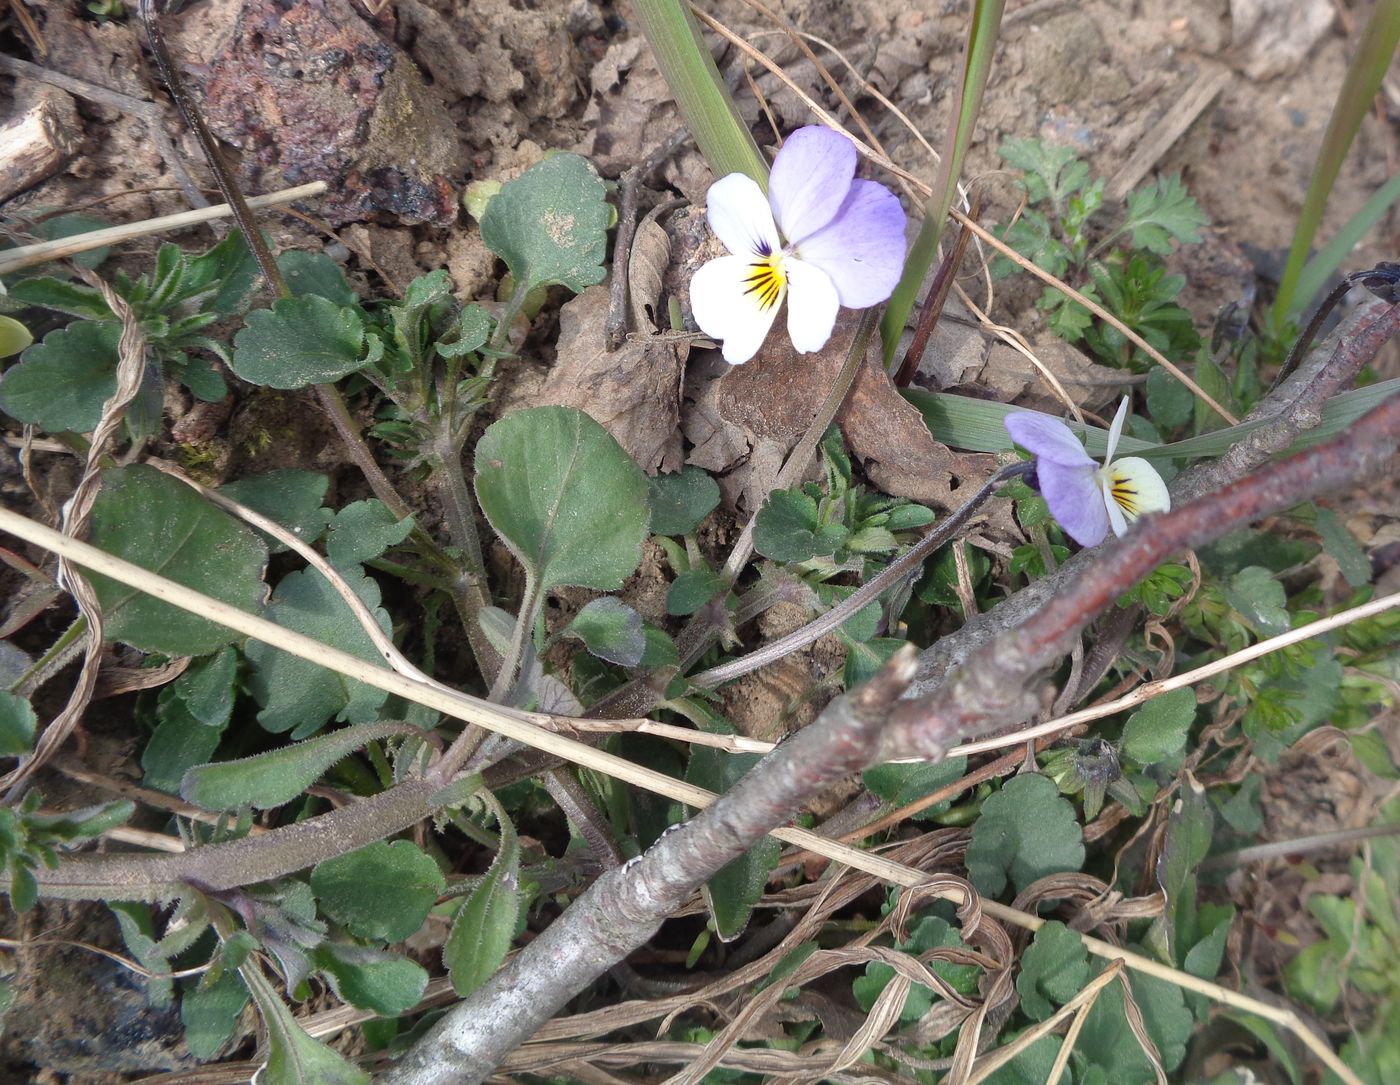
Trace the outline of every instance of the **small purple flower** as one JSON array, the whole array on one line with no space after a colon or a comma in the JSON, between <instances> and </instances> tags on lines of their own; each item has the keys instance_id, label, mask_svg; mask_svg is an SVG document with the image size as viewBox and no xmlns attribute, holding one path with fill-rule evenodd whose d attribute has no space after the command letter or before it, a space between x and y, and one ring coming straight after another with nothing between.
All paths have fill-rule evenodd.
<instances>
[{"instance_id":1,"label":"small purple flower","mask_svg":"<svg viewBox=\"0 0 1400 1085\"><path fill-rule=\"evenodd\" d=\"M1034 454L1036 482L1052 514L1069 536L1083 547L1101 544L1111 528L1116 537L1124 535L1130 523L1145 513L1170 510L1170 498L1166 485L1151 464L1138 456L1112 460L1128 413L1129 397L1124 397L1110 429L1104 465L1100 467L1087 453L1081 443L1061 420L1029 411L1007 414L1003 423L1014 442Z\"/></svg>"},{"instance_id":2,"label":"small purple flower","mask_svg":"<svg viewBox=\"0 0 1400 1085\"><path fill-rule=\"evenodd\" d=\"M867 308L888 298L901 276L905 251L905 215L896 196L879 183L855 179L857 152L849 137L815 125L792 132L774 160L766 199L756 181L736 172L713 183L707 195L709 225L732 255L711 260L695 273L690 288L692 311L701 330L722 343L724 360L736 365L753 358L763 343L785 296L788 300L788 329L794 348L802 354L819 350L829 339L839 307Z\"/></svg>"}]
</instances>

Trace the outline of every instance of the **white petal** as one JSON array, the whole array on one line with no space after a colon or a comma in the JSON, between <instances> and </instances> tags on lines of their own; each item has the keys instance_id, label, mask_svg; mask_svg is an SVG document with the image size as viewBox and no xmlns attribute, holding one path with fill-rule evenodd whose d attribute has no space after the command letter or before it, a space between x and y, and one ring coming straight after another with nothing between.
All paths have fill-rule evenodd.
<instances>
[{"instance_id":1,"label":"white petal","mask_svg":"<svg viewBox=\"0 0 1400 1085\"><path fill-rule=\"evenodd\" d=\"M1112 484L1106 471L1098 474L1103 499L1112 529L1116 537L1122 537L1127 531L1128 523L1123 510L1115 499L1112 490Z\"/></svg>"},{"instance_id":2,"label":"white petal","mask_svg":"<svg viewBox=\"0 0 1400 1085\"><path fill-rule=\"evenodd\" d=\"M1127 417L1131 397L1124 395L1110 429L1108 437L1104 465L1111 463Z\"/></svg>"},{"instance_id":3,"label":"white petal","mask_svg":"<svg viewBox=\"0 0 1400 1085\"><path fill-rule=\"evenodd\" d=\"M839 305L837 290L830 277L817 267L796 259L787 259L783 265L788 277L788 332L794 348L800 353L810 353L821 349L829 339L837 316Z\"/></svg>"},{"instance_id":4,"label":"white petal","mask_svg":"<svg viewBox=\"0 0 1400 1085\"><path fill-rule=\"evenodd\" d=\"M1171 507L1170 496L1166 484L1153 466L1146 460L1139 457L1126 457L1101 470L1111 496L1110 513L1115 506L1120 509L1127 522L1131 523L1144 514L1166 511Z\"/></svg>"},{"instance_id":5,"label":"white petal","mask_svg":"<svg viewBox=\"0 0 1400 1085\"><path fill-rule=\"evenodd\" d=\"M777 252L782 247L768 199L756 182L745 174L733 173L713 183L707 193L707 219L712 230L731 253L739 256L766 255Z\"/></svg>"},{"instance_id":6,"label":"white petal","mask_svg":"<svg viewBox=\"0 0 1400 1085\"><path fill-rule=\"evenodd\" d=\"M753 272L754 261L749 257L725 256L706 263L691 277L690 292L691 308L697 324L710 337L722 342L724 359L732 364L746 362L759 350L776 316L784 291L780 291L767 305L752 288L749 279Z\"/></svg>"}]
</instances>

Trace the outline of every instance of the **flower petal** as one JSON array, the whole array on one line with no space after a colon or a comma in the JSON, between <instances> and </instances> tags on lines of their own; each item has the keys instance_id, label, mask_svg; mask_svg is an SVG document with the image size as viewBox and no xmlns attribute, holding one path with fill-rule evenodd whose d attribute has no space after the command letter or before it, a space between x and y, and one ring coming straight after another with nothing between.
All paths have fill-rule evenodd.
<instances>
[{"instance_id":1,"label":"flower petal","mask_svg":"<svg viewBox=\"0 0 1400 1085\"><path fill-rule=\"evenodd\" d=\"M897 197L882 184L856 179L833 220L814 234L794 240L799 258L821 268L835 284L842 305L849 308L867 308L888 298L899 281L904 266L906 217Z\"/></svg>"},{"instance_id":2,"label":"flower petal","mask_svg":"<svg viewBox=\"0 0 1400 1085\"><path fill-rule=\"evenodd\" d=\"M712 184L706 194L707 219L712 230L730 252L738 256L767 255L779 251L781 244L768 201L757 183L744 174L732 173Z\"/></svg>"},{"instance_id":3,"label":"flower petal","mask_svg":"<svg viewBox=\"0 0 1400 1085\"><path fill-rule=\"evenodd\" d=\"M1128 413L1130 397L1125 395L1122 400L1111 425L1107 441L1104 465L1106 466L1112 462L1117 445L1121 436Z\"/></svg>"},{"instance_id":4,"label":"flower petal","mask_svg":"<svg viewBox=\"0 0 1400 1085\"><path fill-rule=\"evenodd\" d=\"M1139 457L1125 457L1100 470L1107 485L1107 492L1113 504L1120 510L1128 524L1145 514L1170 510L1170 495L1166 485L1154 467L1146 460Z\"/></svg>"},{"instance_id":5,"label":"flower petal","mask_svg":"<svg viewBox=\"0 0 1400 1085\"><path fill-rule=\"evenodd\" d=\"M726 256L708 262L696 271L690 283L691 308L697 324L710 337L722 342L724 359L732 364L747 362L759 350L774 320L786 289L784 285L774 292L754 291L751 282L756 265L750 257Z\"/></svg>"},{"instance_id":6,"label":"flower petal","mask_svg":"<svg viewBox=\"0 0 1400 1085\"><path fill-rule=\"evenodd\" d=\"M1112 529L1115 536L1121 537L1127 532L1128 522L1123 510L1114 497L1111 475L1105 472L1100 472L1097 476L1100 484L1103 504Z\"/></svg>"},{"instance_id":7,"label":"flower petal","mask_svg":"<svg viewBox=\"0 0 1400 1085\"><path fill-rule=\"evenodd\" d=\"M857 156L854 145L848 137L821 126L809 126L797 130L789 136L775 158L769 180L770 202L783 236L790 240L808 237L832 221L849 192L856 168Z\"/></svg>"},{"instance_id":8,"label":"flower petal","mask_svg":"<svg viewBox=\"0 0 1400 1085\"><path fill-rule=\"evenodd\" d=\"M800 353L814 352L822 348L830 337L840 305L836 288L829 277L820 269L802 261L788 258L784 265L789 284L788 305L788 332L794 348Z\"/></svg>"},{"instance_id":9,"label":"flower petal","mask_svg":"<svg viewBox=\"0 0 1400 1085\"><path fill-rule=\"evenodd\" d=\"M1109 531L1109 515L1100 491L1096 468L1091 460L1087 465L1069 466L1038 459L1036 471L1038 484L1052 515L1070 537L1082 546L1094 546L1103 541Z\"/></svg>"},{"instance_id":10,"label":"flower petal","mask_svg":"<svg viewBox=\"0 0 1400 1085\"><path fill-rule=\"evenodd\" d=\"M1039 460L1065 467L1097 466L1082 444L1062 421L1040 413L1028 411L1017 411L1004 416L1003 423L1012 440L1034 454Z\"/></svg>"}]
</instances>

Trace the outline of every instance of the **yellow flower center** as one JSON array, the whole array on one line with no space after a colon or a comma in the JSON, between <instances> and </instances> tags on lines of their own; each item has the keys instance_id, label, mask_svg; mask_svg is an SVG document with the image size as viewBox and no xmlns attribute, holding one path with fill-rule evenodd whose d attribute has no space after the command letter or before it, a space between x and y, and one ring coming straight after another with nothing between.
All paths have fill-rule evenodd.
<instances>
[{"instance_id":1,"label":"yellow flower center","mask_svg":"<svg viewBox=\"0 0 1400 1085\"><path fill-rule=\"evenodd\" d=\"M1108 478L1111 496L1129 519L1135 519L1144 511L1140 501L1139 489L1135 480L1119 472L1111 464L1108 468Z\"/></svg>"},{"instance_id":2,"label":"yellow flower center","mask_svg":"<svg viewBox=\"0 0 1400 1085\"><path fill-rule=\"evenodd\" d=\"M772 254L758 259L749 265L749 272L744 280L746 285L745 294L754 294L761 311L767 311L778 305L783 297L787 283L787 277L783 264L782 254Z\"/></svg>"}]
</instances>

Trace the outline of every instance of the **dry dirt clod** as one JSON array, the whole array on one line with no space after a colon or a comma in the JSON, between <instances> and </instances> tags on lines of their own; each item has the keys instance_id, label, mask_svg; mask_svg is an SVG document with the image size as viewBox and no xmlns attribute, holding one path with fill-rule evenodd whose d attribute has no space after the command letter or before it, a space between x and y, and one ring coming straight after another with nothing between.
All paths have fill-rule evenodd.
<instances>
[{"instance_id":1,"label":"dry dirt clod","mask_svg":"<svg viewBox=\"0 0 1400 1085\"><path fill-rule=\"evenodd\" d=\"M405 223L452 224L458 217L451 178L462 174L457 135L452 121L409 57L373 29L349 0L286 6L271 0L248 0L199 6L169 28L171 44L184 57L191 84L201 92L207 121L215 135L246 152L244 167L254 187L278 187L313 180L327 180L332 190L317 210L335 226L389 212Z\"/></svg>"}]
</instances>

